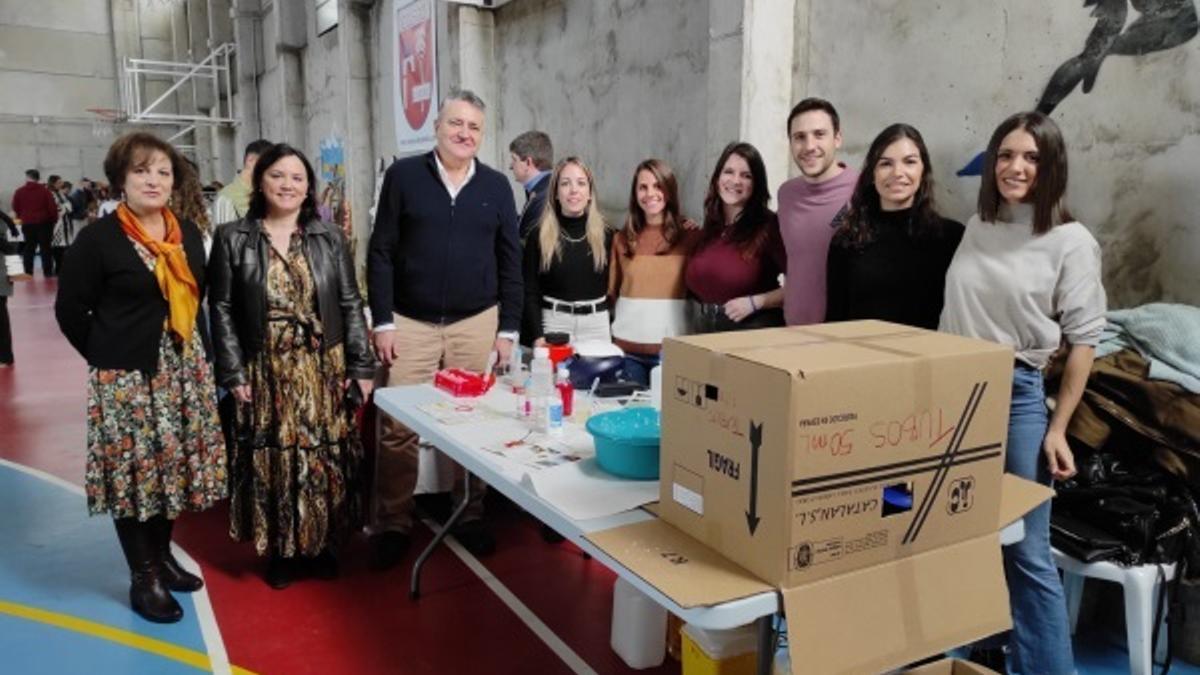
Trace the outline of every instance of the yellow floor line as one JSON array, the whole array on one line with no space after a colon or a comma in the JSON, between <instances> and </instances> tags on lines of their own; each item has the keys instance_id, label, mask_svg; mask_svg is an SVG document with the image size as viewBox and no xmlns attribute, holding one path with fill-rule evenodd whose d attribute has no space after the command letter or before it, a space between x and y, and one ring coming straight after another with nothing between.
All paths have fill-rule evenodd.
<instances>
[{"instance_id":1,"label":"yellow floor line","mask_svg":"<svg viewBox=\"0 0 1200 675\"><path fill-rule=\"evenodd\" d=\"M163 657L206 671L211 671L211 662L206 654L170 643L66 614L53 612L25 605L0 600L0 614L6 614L99 638ZM255 675L250 671L231 665L231 671L237 675Z\"/></svg>"}]
</instances>

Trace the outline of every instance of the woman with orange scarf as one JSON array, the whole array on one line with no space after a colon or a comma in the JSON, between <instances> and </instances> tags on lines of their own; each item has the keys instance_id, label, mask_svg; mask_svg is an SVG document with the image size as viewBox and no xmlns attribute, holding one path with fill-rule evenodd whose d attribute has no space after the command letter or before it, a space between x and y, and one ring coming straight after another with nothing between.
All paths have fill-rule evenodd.
<instances>
[{"instance_id":1,"label":"woman with orange scarf","mask_svg":"<svg viewBox=\"0 0 1200 675\"><path fill-rule=\"evenodd\" d=\"M163 623L178 621L184 612L169 591L192 592L202 587L202 580L182 568L169 549L173 522L184 510L202 511L227 495L226 454L217 414L214 380L205 356L198 310L204 289L205 256L200 232L191 221L179 221L167 204L183 160L171 146L151 134L138 132L121 137L110 148L103 165L111 185L125 196L115 212L84 228L66 255L54 309L62 332L88 363L88 402L86 490L90 514L111 513L131 574L131 607L146 620Z\"/></svg>"}]
</instances>

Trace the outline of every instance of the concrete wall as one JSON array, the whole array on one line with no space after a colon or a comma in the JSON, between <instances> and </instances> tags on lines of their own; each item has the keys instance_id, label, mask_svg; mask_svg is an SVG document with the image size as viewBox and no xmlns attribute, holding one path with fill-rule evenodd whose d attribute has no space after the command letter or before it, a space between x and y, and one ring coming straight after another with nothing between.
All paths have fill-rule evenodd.
<instances>
[{"instance_id":1,"label":"concrete wall","mask_svg":"<svg viewBox=\"0 0 1200 675\"><path fill-rule=\"evenodd\" d=\"M657 157L669 162L681 183L684 212L699 218L705 182L710 171L708 140L709 108L730 105L737 111L737 100L728 103L708 91L709 33L709 5L691 0L656 0L652 2L593 2L589 0L523 0L503 6L495 12L495 41L498 93L496 141L500 152L489 159L503 168L507 165L507 145L515 135L530 129L541 129L551 136L557 156L579 155L592 167L599 187L599 205L614 224L622 223L635 165L644 158Z\"/></svg>"},{"instance_id":2,"label":"concrete wall","mask_svg":"<svg viewBox=\"0 0 1200 675\"><path fill-rule=\"evenodd\" d=\"M0 89L10 93L0 99L0 150L7 161L0 167L0 206L7 207L11 191L22 182L24 168L39 168L44 176L57 173L74 182L84 175L103 181L102 159L114 137L134 127L102 122L86 108L120 108L120 64L125 57L184 62L201 60L233 33L229 0L190 0L169 4L139 0L45 0L34 4L18 0L0 0ZM195 147L187 153L198 161L204 181L218 176L227 181L234 169L233 129L202 127L177 139L175 144ZM209 114L216 101L210 86L193 82L184 84L158 106L155 112ZM174 80L164 76L150 76L143 81L142 102L145 106L168 90ZM144 128L167 139L183 127L172 125L157 125Z\"/></svg>"},{"instance_id":3,"label":"concrete wall","mask_svg":"<svg viewBox=\"0 0 1200 675\"><path fill-rule=\"evenodd\" d=\"M893 0L869 3L833 3L799 0L797 12L807 29L796 37L794 96L819 95L834 101L843 117L846 158L857 167L874 135L890 122L906 121L921 129L929 145L939 185L938 195L943 213L963 221L972 213L980 179L955 177L954 172L983 150L994 127L1010 113L1034 108L1059 65L1080 53L1097 20L1078 2L948 3L937 0ZM1089 94L1076 89L1051 113L1063 130L1069 147L1071 176L1068 202L1078 218L1092 229L1104 248L1105 281L1112 306L1127 306L1157 299L1200 304L1200 190L1195 189L1200 161L1200 37L1145 56L1108 55ZM1123 30L1129 35L1138 16L1131 11Z\"/></svg>"},{"instance_id":4,"label":"concrete wall","mask_svg":"<svg viewBox=\"0 0 1200 675\"><path fill-rule=\"evenodd\" d=\"M846 161L857 166L874 134L893 121L908 121L923 130L930 144L943 213L964 220L972 211L979 180L952 175L982 149L993 126L1010 112L1034 107L1058 66L1082 50L1097 21L1081 4L1028 1L985 5L927 0L838 3L809 0L518 0L491 12L440 0L436 6L440 98L454 85L477 89L489 106L482 160L504 170L510 138L533 127L550 132L558 155L579 154L596 170L600 206L616 225L623 219L633 165L649 156L664 158L677 170L686 213L698 217L710 167L723 144L738 138L755 142L766 158L772 188L795 171L787 155L784 121L789 104L808 94L829 97L842 110ZM393 131L392 0L339 0L339 27L318 37L309 2L285 0L187 0L165 14L141 1L0 0L0 89L34 93L0 100L0 142L7 161L0 168L0 205L29 165L75 178L96 173L108 138L94 139L86 106L117 107L116 58L125 55L199 58L228 38L238 43L235 109L241 122L236 129L200 130L193 137L203 176L230 180L245 143L259 137L294 143L318 161L323 138L341 138L346 151L347 187L356 234L366 236L377 168L398 154ZM1072 92L1053 110L1071 145L1071 205L1104 245L1106 282L1114 307L1158 299L1200 303L1200 190L1194 189L1200 159L1200 37L1172 46L1164 37L1143 46L1145 56L1108 56L1090 93ZM212 105L206 93L186 90L171 103L184 107ZM1129 41L1145 16L1131 11L1130 16L1111 21ZM44 50L40 46L65 40L73 50Z\"/></svg>"},{"instance_id":5,"label":"concrete wall","mask_svg":"<svg viewBox=\"0 0 1200 675\"><path fill-rule=\"evenodd\" d=\"M75 183L83 175L100 179L102 158L111 139L104 133L110 130L106 124L98 127L99 136L93 134L93 116L85 110L90 107L114 108L118 106L112 31L107 2L78 2L71 0L41 0L35 4L18 0L0 0L0 92L0 151L0 208L9 209L12 190L24 183L24 170L37 167L44 178L55 173ZM70 49L49 49L47 45L70 45Z\"/></svg>"}]
</instances>

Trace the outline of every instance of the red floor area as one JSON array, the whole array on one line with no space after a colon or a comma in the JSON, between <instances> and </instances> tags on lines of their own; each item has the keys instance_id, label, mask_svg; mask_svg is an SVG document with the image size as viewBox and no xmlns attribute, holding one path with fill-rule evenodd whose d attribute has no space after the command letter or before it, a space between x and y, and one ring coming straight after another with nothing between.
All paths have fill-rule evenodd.
<instances>
[{"instance_id":1,"label":"red floor area","mask_svg":"<svg viewBox=\"0 0 1200 675\"><path fill-rule=\"evenodd\" d=\"M231 663L259 673L546 674L571 673L570 669L448 549L439 549L425 569L422 599L413 603L407 597L409 564L383 574L366 569L367 547L362 537L355 537L343 550L342 577L335 581L302 581L283 591L273 591L259 579L260 564L250 546L229 540L225 507L185 517L179 523L177 540L201 565ZM53 315L54 282L41 279L19 285L10 303L17 367L0 370L0 457L46 471L74 483L81 483L84 463L84 364L58 332ZM612 573L568 544L544 544L533 521L498 499L489 513L500 545L496 554L484 560L486 567L597 673L632 673L608 647ZM668 661L662 668L639 672L659 675L679 672L679 664ZM418 528L417 546L428 540L428 531Z\"/></svg>"},{"instance_id":2,"label":"red floor area","mask_svg":"<svg viewBox=\"0 0 1200 675\"><path fill-rule=\"evenodd\" d=\"M55 281L43 279L39 274L33 281L17 283L16 295L10 298L8 304L13 331L15 367L0 369L0 457L40 469L74 483L81 483L83 474L85 426L85 391L83 386L87 365L70 346L58 330L53 311Z\"/></svg>"}]
</instances>

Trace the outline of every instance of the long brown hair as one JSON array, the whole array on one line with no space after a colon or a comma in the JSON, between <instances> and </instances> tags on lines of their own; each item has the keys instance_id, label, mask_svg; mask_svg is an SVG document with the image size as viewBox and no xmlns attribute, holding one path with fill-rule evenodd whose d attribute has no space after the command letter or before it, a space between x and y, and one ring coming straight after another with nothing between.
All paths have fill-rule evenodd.
<instances>
[{"instance_id":1,"label":"long brown hair","mask_svg":"<svg viewBox=\"0 0 1200 675\"><path fill-rule=\"evenodd\" d=\"M996 170L999 147L1007 135L1018 129L1026 131L1033 137L1038 150L1037 174L1028 201L1032 203L1034 211L1033 230L1035 234L1043 234L1057 225L1075 220L1064 203L1068 177L1067 150L1061 131L1055 122L1043 113L1034 111L1014 114L1002 122L993 133L986 151L978 200L979 218L986 223L998 221L999 208L1003 200L997 187Z\"/></svg>"},{"instance_id":2,"label":"long brown hair","mask_svg":"<svg viewBox=\"0 0 1200 675\"><path fill-rule=\"evenodd\" d=\"M894 143L903 139L911 140L918 150L922 165L922 179L914 196L907 234L917 239L937 236L942 230L942 220L936 210L934 195L934 178L927 147L919 131L910 125L898 123L887 127L876 137L869 148L842 224L835 236L834 243L839 246L861 249L874 240L876 225L882 211L880 196L875 186L874 171L884 152Z\"/></svg>"},{"instance_id":3,"label":"long brown hair","mask_svg":"<svg viewBox=\"0 0 1200 675\"><path fill-rule=\"evenodd\" d=\"M753 145L743 142L734 142L727 145L721 153L710 179L704 202L704 220L701 246L722 237L737 247L743 257L748 260L756 256L767 238L776 215L769 209L770 196L765 166L760 153ZM746 161L751 173L752 191L742 211L732 223L726 223L718 183L726 163L734 154Z\"/></svg>"},{"instance_id":4,"label":"long brown hair","mask_svg":"<svg viewBox=\"0 0 1200 675\"><path fill-rule=\"evenodd\" d=\"M653 175L663 193L665 205L663 215L662 234L668 248L655 253L660 254L668 252L682 237L682 220L677 181L672 170L664 161L650 157L637 165L632 180L627 214L622 233L626 246L625 255L633 258L639 235L647 226L645 215L638 203L637 194L638 175L644 170Z\"/></svg>"},{"instance_id":5,"label":"long brown hair","mask_svg":"<svg viewBox=\"0 0 1200 675\"><path fill-rule=\"evenodd\" d=\"M176 178L173 188L171 207L179 219L193 222L203 234L208 235L211 229L207 206L203 196L203 187L200 181L197 168L185 157L180 166L181 172Z\"/></svg>"},{"instance_id":6,"label":"long brown hair","mask_svg":"<svg viewBox=\"0 0 1200 675\"><path fill-rule=\"evenodd\" d=\"M561 226L558 215L561 209L558 197L558 184L564 169L569 165L575 165L583 171L588 180L591 197L587 206L585 232L592 254L595 271L600 272L604 270L607 264L607 252L605 244L605 236L606 224L596 205L595 182L591 170L577 157L571 156L563 159L557 164L552 174L547 193L547 202L538 224L538 240L541 251L540 269L545 273L556 258L561 258L562 240L560 236Z\"/></svg>"}]
</instances>

